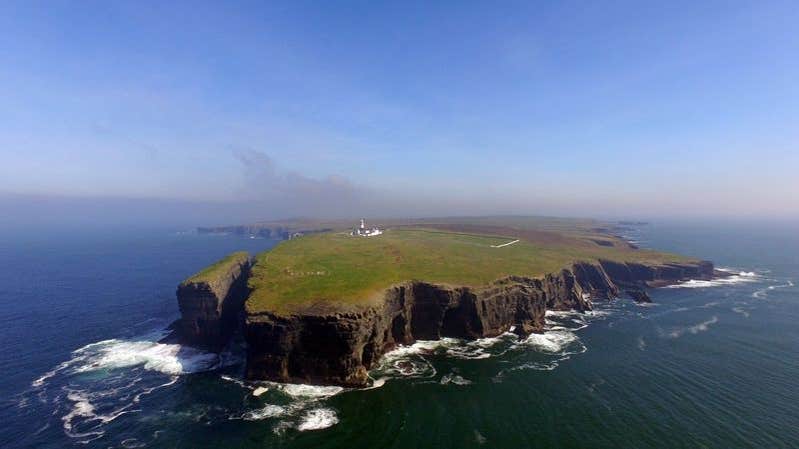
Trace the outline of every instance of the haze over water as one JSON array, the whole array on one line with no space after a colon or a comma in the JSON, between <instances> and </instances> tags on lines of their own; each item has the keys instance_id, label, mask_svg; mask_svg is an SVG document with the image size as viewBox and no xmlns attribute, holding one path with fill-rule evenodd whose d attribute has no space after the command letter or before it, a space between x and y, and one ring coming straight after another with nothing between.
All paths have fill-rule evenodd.
<instances>
[{"instance_id":1,"label":"haze over water","mask_svg":"<svg viewBox=\"0 0 799 449\"><path fill-rule=\"evenodd\" d=\"M161 230L3 236L0 242L0 313L1 371L0 446L7 448L40 447L411 447L796 447L799 443L799 394L794 384L799 375L799 258L799 240L792 225L655 223L627 236L645 246L700 256L738 274L729 280L690 283L651 292L655 304L642 306L626 300L598 304L594 314L549 313L547 332L520 341L510 336L474 341L423 342L388 354L382 367L371 372L376 387L364 390L245 382L241 375L241 359L236 350L222 356L155 342L178 313L173 289L182 278L234 249L258 251L272 247L274 241L221 236L205 236ZM269 389L258 397L253 394L258 386Z\"/></svg>"}]
</instances>

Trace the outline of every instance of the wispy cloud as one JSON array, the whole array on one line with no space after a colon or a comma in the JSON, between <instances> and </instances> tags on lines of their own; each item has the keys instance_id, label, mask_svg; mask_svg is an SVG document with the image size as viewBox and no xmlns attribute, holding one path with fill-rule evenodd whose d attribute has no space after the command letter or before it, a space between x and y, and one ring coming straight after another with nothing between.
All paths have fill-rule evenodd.
<instances>
[{"instance_id":1,"label":"wispy cloud","mask_svg":"<svg viewBox=\"0 0 799 449\"><path fill-rule=\"evenodd\" d=\"M290 213L305 215L348 215L369 204L373 205L378 194L374 189L354 184L349 178L337 175L330 175L319 178L310 177L300 173L282 170L271 156L261 151L237 148L232 150L233 156L241 163L243 171L243 184L240 190L241 198L247 201L263 202L270 207Z\"/></svg>"}]
</instances>

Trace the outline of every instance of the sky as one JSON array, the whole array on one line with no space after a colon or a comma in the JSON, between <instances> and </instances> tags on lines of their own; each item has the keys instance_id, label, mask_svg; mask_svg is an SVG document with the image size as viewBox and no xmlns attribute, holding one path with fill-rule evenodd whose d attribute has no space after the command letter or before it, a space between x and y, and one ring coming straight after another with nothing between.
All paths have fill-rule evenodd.
<instances>
[{"instance_id":1,"label":"sky","mask_svg":"<svg viewBox=\"0 0 799 449\"><path fill-rule=\"evenodd\" d=\"M203 224L227 224L286 217L401 216L504 214L612 217L799 217L799 6L793 1L550 2L244 2L0 1L0 209L0 223L36 220L157 220Z\"/></svg>"}]
</instances>

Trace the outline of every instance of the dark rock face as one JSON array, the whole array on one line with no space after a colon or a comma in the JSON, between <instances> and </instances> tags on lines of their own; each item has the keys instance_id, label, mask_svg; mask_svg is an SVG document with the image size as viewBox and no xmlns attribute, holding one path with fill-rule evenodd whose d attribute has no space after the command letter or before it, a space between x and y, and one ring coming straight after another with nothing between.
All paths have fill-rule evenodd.
<instances>
[{"instance_id":1,"label":"dark rock face","mask_svg":"<svg viewBox=\"0 0 799 449\"><path fill-rule=\"evenodd\" d=\"M602 260L597 263L576 263L567 269L539 278L508 276L482 288L450 287L416 281L390 287L378 305L361 307L350 312L332 313L310 313L285 316L268 313L249 314L243 324L247 347L247 378L360 387L367 385L368 371L376 365L383 354L400 344L407 345L419 340L432 340L448 337L471 339L495 336L511 330L521 336L543 331L546 310L592 310L592 300L608 300L618 297L621 289L638 302L651 301L644 289L688 279L708 279L714 276L713 263L707 262L660 265L649 265ZM185 341L210 348L221 349L238 324L248 292L246 283L250 270L249 262L235 267L217 283L191 283L179 286L178 297L181 311L180 330Z\"/></svg>"},{"instance_id":2,"label":"dark rock face","mask_svg":"<svg viewBox=\"0 0 799 449\"><path fill-rule=\"evenodd\" d=\"M518 333L526 334L543 329L547 298L542 280L519 277L509 277L493 284L486 289L452 288L421 282L409 282L392 288L387 291L382 305L364 309L359 312L321 316L307 315L283 317L269 314L247 316L245 335L248 343L247 377L257 379L271 379L280 381L353 386L364 386L368 382L367 370L374 366L382 354L400 344L410 344L418 339L429 340L451 337L471 339L498 335L515 326ZM582 295L575 295L585 303L584 308L590 308L590 303L581 299Z\"/></svg>"},{"instance_id":3,"label":"dark rock face","mask_svg":"<svg viewBox=\"0 0 799 449\"><path fill-rule=\"evenodd\" d=\"M235 264L221 276L212 282L185 282L178 286L177 296L181 317L177 324L178 335L181 342L192 345L214 350L219 350L226 344L235 330L239 327L242 317L244 303L249 295L247 281L250 271L250 262L245 260L239 264Z\"/></svg>"},{"instance_id":4,"label":"dark rock face","mask_svg":"<svg viewBox=\"0 0 799 449\"><path fill-rule=\"evenodd\" d=\"M612 299L619 295L619 287L600 264L578 263L560 273L547 275L540 279L512 276L497 281L482 289L453 288L421 282L410 282L388 289L381 305L364 309L360 312L325 315L295 315L284 317L266 313L247 317L245 336L248 343L247 376L254 379L270 379L279 381L356 386L365 386L368 380L367 371L375 366L382 354L400 344L410 344L417 340L434 340L446 337L470 339L495 336L511 330L522 336L543 331L546 310L592 310L592 299ZM635 278L625 272L626 281L634 284Z\"/></svg>"},{"instance_id":5,"label":"dark rock face","mask_svg":"<svg viewBox=\"0 0 799 449\"><path fill-rule=\"evenodd\" d=\"M625 263L606 260L600 260L600 266L617 285L627 287L658 287L690 279L712 279L714 275L714 267L712 262L702 261L695 263L675 263L659 265L646 265L639 263Z\"/></svg>"}]
</instances>

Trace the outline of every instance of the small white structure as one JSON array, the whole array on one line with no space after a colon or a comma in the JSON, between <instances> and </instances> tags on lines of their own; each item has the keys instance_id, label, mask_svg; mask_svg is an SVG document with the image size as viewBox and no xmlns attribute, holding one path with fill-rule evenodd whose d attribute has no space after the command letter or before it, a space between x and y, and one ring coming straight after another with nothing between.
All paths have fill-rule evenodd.
<instances>
[{"instance_id":1,"label":"small white structure","mask_svg":"<svg viewBox=\"0 0 799 449\"><path fill-rule=\"evenodd\" d=\"M381 235L383 231L376 227L369 229L366 226L365 219L361 219L359 227L355 228L351 233L352 236L369 237Z\"/></svg>"}]
</instances>

